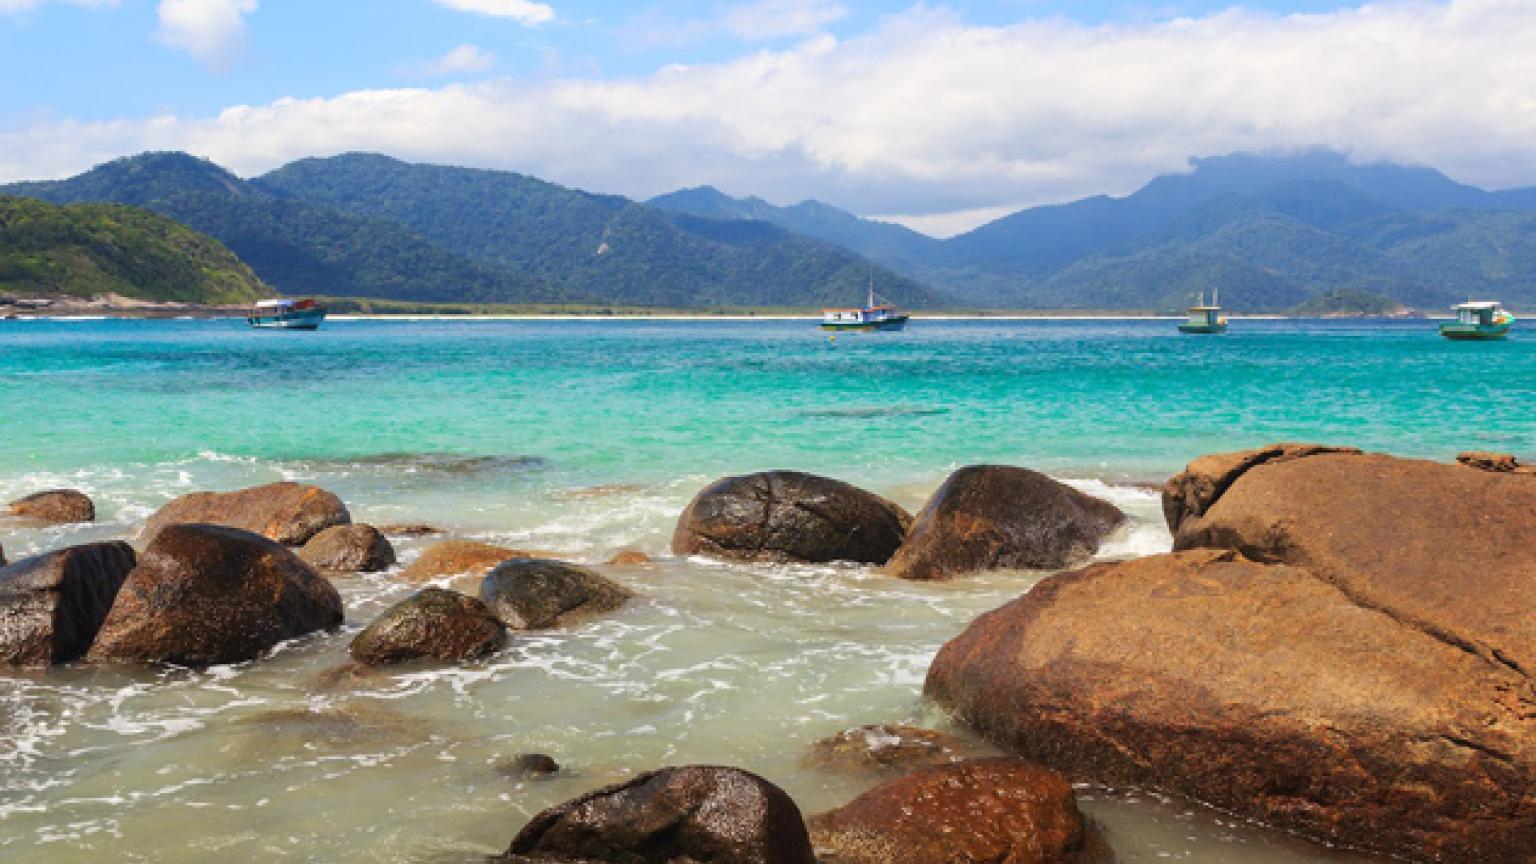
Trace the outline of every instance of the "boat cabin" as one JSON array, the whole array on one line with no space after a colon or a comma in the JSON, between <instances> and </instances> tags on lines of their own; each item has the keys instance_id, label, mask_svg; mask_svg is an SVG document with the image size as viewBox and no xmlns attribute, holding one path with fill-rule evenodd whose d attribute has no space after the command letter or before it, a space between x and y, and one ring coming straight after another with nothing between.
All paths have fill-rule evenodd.
<instances>
[{"instance_id":1,"label":"boat cabin","mask_svg":"<svg viewBox=\"0 0 1536 864\"><path fill-rule=\"evenodd\" d=\"M1496 301L1473 301L1456 305L1454 309L1457 313L1457 322L1464 325L1473 326L1489 327L1494 326L1503 315L1502 305Z\"/></svg>"},{"instance_id":2,"label":"boat cabin","mask_svg":"<svg viewBox=\"0 0 1536 864\"><path fill-rule=\"evenodd\" d=\"M823 309L823 325L861 325L877 323L897 317L895 306L882 305L858 309Z\"/></svg>"},{"instance_id":3,"label":"boat cabin","mask_svg":"<svg viewBox=\"0 0 1536 864\"><path fill-rule=\"evenodd\" d=\"M1214 328L1225 325L1225 321L1220 317L1221 307L1215 306L1195 306L1188 310L1187 326L1206 328Z\"/></svg>"},{"instance_id":4,"label":"boat cabin","mask_svg":"<svg viewBox=\"0 0 1536 864\"><path fill-rule=\"evenodd\" d=\"M253 309L261 313L274 314L281 314L287 312L302 311L316 308L316 301L312 299L304 299L300 300L281 298L256 301L253 305Z\"/></svg>"}]
</instances>

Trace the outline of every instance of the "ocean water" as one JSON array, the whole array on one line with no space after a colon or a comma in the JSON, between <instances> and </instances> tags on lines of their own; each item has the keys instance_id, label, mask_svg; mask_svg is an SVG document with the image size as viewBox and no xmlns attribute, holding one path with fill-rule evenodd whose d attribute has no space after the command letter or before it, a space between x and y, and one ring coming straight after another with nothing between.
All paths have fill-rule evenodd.
<instances>
[{"instance_id":1,"label":"ocean water","mask_svg":"<svg viewBox=\"0 0 1536 864\"><path fill-rule=\"evenodd\" d=\"M48 529L0 519L0 543L13 559L68 543L133 535L147 514L176 494L287 479L318 483L339 493L360 522L428 521L458 536L552 551L597 566L644 597L621 612L566 631L515 637L506 651L481 665L405 669L337 687L325 674L344 660L347 641L380 611L413 591L392 573L338 580L349 619L343 631L295 641L256 663L198 671L75 667L0 675L0 859L19 862L252 860L469 862L503 847L532 813L585 790L665 763L712 762L745 766L783 785L809 813L841 804L871 783L804 765L807 744L855 724L910 721L951 728L919 694L931 655L975 616L1027 590L1043 573L999 573L938 586L901 583L860 567L748 567L666 555L674 518L698 488L724 474L785 467L829 474L884 493L915 510L952 468L987 461L1031 466L1117 502L1133 519L1099 554L1113 559L1167 550L1155 485L1198 454L1284 440L1316 440L1444 460L1467 448L1531 454L1536 436L1528 382L1536 378L1536 339L1483 345L1443 342L1425 322L1238 321L1224 338L1179 336L1168 321L917 321L906 334L826 336L803 321L331 321L317 334L251 332L234 321L0 321L0 501L55 485L81 488L98 501L99 523ZM1367 860L1242 823L1188 802L1127 790L1083 789L1086 809L1102 824L1121 860L1289 864ZM510 780L493 769L498 759L547 751L570 769L548 782ZM600 562L630 546L658 559L646 568L610 568ZM404 563L433 540L398 541Z\"/></svg>"}]
</instances>

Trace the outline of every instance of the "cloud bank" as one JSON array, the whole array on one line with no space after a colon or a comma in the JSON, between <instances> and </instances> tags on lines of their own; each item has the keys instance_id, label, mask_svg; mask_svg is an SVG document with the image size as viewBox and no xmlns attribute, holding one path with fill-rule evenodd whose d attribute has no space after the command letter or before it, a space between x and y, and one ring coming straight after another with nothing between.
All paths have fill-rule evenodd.
<instances>
[{"instance_id":1,"label":"cloud bank","mask_svg":"<svg viewBox=\"0 0 1536 864\"><path fill-rule=\"evenodd\" d=\"M943 214L976 214L1102 192L1125 193L1157 173L1183 169L1189 156L1332 146L1363 160L1385 159L1434 165L1462 180L1492 187L1536 184L1536 61L1536 4L1525 0L1457 0L1448 3L1388 2L1336 13L1279 17L1240 11L1149 24L1088 26L1057 19L1025 21L1010 27L974 27L945 12L920 8L888 18L872 33L844 41L820 35L786 50L760 51L720 64L668 67L648 76L613 80L496 80L431 89L373 90L229 109L211 118L166 116L101 123L56 122L0 133L0 178L63 176L112 157L145 149L187 149L250 175L299 157L364 149L415 159L518 170L578 187L643 196L706 182L783 202L814 196L869 214L906 214L941 228Z\"/></svg>"}]
</instances>

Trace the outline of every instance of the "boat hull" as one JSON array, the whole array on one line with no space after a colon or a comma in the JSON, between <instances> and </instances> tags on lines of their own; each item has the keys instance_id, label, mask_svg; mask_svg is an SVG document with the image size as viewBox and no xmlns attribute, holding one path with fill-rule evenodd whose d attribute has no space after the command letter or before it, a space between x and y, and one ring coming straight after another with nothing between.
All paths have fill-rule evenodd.
<instances>
[{"instance_id":1,"label":"boat hull","mask_svg":"<svg viewBox=\"0 0 1536 864\"><path fill-rule=\"evenodd\" d=\"M1476 324L1459 321L1445 322L1439 325L1440 336L1456 341L1495 341L1504 339L1509 333L1514 323L1513 316L1507 316L1488 324Z\"/></svg>"},{"instance_id":2,"label":"boat hull","mask_svg":"<svg viewBox=\"0 0 1536 864\"><path fill-rule=\"evenodd\" d=\"M1178 326L1179 333L1194 334L1217 335L1225 333L1227 329L1227 324L1201 325L1185 323Z\"/></svg>"},{"instance_id":3,"label":"boat hull","mask_svg":"<svg viewBox=\"0 0 1536 864\"><path fill-rule=\"evenodd\" d=\"M246 318L251 327L259 329L297 330L311 331L316 330L327 316L325 310L305 310L271 315L252 315Z\"/></svg>"},{"instance_id":4,"label":"boat hull","mask_svg":"<svg viewBox=\"0 0 1536 864\"><path fill-rule=\"evenodd\" d=\"M821 323L821 330L845 332L891 332L904 330L910 316L902 315L875 321L839 323Z\"/></svg>"}]
</instances>

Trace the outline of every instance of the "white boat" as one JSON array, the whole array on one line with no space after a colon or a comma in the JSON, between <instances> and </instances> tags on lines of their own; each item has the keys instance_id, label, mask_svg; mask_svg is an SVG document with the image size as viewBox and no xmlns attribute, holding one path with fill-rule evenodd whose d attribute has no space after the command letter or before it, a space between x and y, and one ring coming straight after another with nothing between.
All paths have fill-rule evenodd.
<instances>
[{"instance_id":1,"label":"white boat","mask_svg":"<svg viewBox=\"0 0 1536 864\"><path fill-rule=\"evenodd\" d=\"M902 331L909 319L908 315L899 311L895 305L888 302L876 305L877 296L873 289L873 273L871 273L867 304L864 308L822 309L822 330L839 331Z\"/></svg>"},{"instance_id":2,"label":"white boat","mask_svg":"<svg viewBox=\"0 0 1536 864\"><path fill-rule=\"evenodd\" d=\"M326 317L327 310L313 299L294 300L283 298L257 301L252 307L247 317L247 322L251 327L263 329L316 330Z\"/></svg>"}]
</instances>

